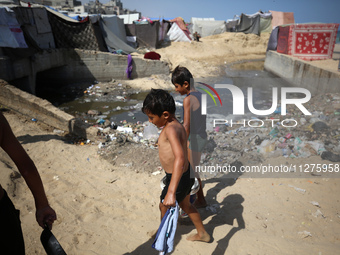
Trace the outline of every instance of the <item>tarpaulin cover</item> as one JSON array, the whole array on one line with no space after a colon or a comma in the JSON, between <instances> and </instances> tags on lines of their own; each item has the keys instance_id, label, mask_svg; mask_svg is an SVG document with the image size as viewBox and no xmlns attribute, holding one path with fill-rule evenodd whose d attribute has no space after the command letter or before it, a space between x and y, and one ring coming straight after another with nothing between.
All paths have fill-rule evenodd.
<instances>
[{"instance_id":1,"label":"tarpaulin cover","mask_svg":"<svg viewBox=\"0 0 340 255\"><path fill-rule=\"evenodd\" d=\"M258 35L260 35L260 15L256 15L250 16L242 13L240 17L240 20L239 25L236 26L236 32L242 32L246 34L252 33Z\"/></svg>"},{"instance_id":2,"label":"tarpaulin cover","mask_svg":"<svg viewBox=\"0 0 340 255\"><path fill-rule=\"evenodd\" d=\"M240 20L238 19L230 19L228 20L227 20L226 24L226 28L228 32L234 32L236 31L236 27L239 23Z\"/></svg>"},{"instance_id":3,"label":"tarpaulin cover","mask_svg":"<svg viewBox=\"0 0 340 255\"><path fill-rule=\"evenodd\" d=\"M178 23L172 23L172 24L167 34L167 37L168 35L170 41L179 42L189 42L191 41L181 28L176 24Z\"/></svg>"},{"instance_id":4,"label":"tarpaulin cover","mask_svg":"<svg viewBox=\"0 0 340 255\"><path fill-rule=\"evenodd\" d=\"M329 23L327 24L296 24L288 26L288 39L287 43L288 53L285 54L294 56L304 60L319 60L328 59L332 58L332 56L336 39L337 30L340 24ZM279 39L281 36L281 28L279 31ZM279 51L279 45L278 47L278 53ZM285 53L287 51L281 53Z\"/></svg>"},{"instance_id":5,"label":"tarpaulin cover","mask_svg":"<svg viewBox=\"0 0 340 255\"><path fill-rule=\"evenodd\" d=\"M191 31L190 31L193 35L196 31L201 37L211 36L212 35L219 34L223 33L227 31L226 27L226 23L225 21L209 20L201 20L195 19L192 24Z\"/></svg>"},{"instance_id":6,"label":"tarpaulin cover","mask_svg":"<svg viewBox=\"0 0 340 255\"><path fill-rule=\"evenodd\" d=\"M266 51L272 50L276 51L278 42L278 35L279 27L275 27L272 31L270 35L267 47L267 50Z\"/></svg>"},{"instance_id":7,"label":"tarpaulin cover","mask_svg":"<svg viewBox=\"0 0 340 255\"><path fill-rule=\"evenodd\" d=\"M190 42L192 38L191 38L190 34L191 34L189 30L184 22L183 18L179 17L175 17L177 18L170 20L170 22L176 23L181 30L182 30L185 35L189 40Z\"/></svg>"},{"instance_id":8,"label":"tarpaulin cover","mask_svg":"<svg viewBox=\"0 0 340 255\"><path fill-rule=\"evenodd\" d=\"M26 7L17 7L13 8L23 31L27 42L30 46L39 49L44 49L55 48L54 35L53 37L52 29L49 22L47 11L45 8L37 7L30 8Z\"/></svg>"},{"instance_id":9,"label":"tarpaulin cover","mask_svg":"<svg viewBox=\"0 0 340 255\"><path fill-rule=\"evenodd\" d=\"M158 37L160 22L158 21L153 21L153 23L143 24L125 24L125 27L127 36L136 36L139 46L151 47L152 48L157 48L158 44L159 44Z\"/></svg>"},{"instance_id":10,"label":"tarpaulin cover","mask_svg":"<svg viewBox=\"0 0 340 255\"><path fill-rule=\"evenodd\" d=\"M75 48L91 50L99 50L99 48L95 34L91 23L88 18L81 22L77 22L66 20L62 16L58 16L50 12L48 12L49 19L52 29L55 40L56 46L58 48Z\"/></svg>"},{"instance_id":11,"label":"tarpaulin cover","mask_svg":"<svg viewBox=\"0 0 340 255\"><path fill-rule=\"evenodd\" d=\"M269 16L264 17L260 16L260 33L270 33L272 30L272 17L271 15Z\"/></svg>"},{"instance_id":12,"label":"tarpaulin cover","mask_svg":"<svg viewBox=\"0 0 340 255\"><path fill-rule=\"evenodd\" d=\"M159 33L159 41L161 41L165 40L167 34L171 26L171 25L170 21L164 20L162 20L160 24Z\"/></svg>"},{"instance_id":13,"label":"tarpaulin cover","mask_svg":"<svg viewBox=\"0 0 340 255\"><path fill-rule=\"evenodd\" d=\"M120 50L125 54L129 54L135 51L135 49L130 46L125 42L126 40L126 35L125 37L125 41L123 41L120 37L120 32L118 28L114 28L113 24L109 22L110 27L107 26L105 20L101 19L99 22L101 30L102 30L102 34L109 51L112 52ZM108 20L107 18L106 21ZM117 34L114 33L116 32Z\"/></svg>"},{"instance_id":14,"label":"tarpaulin cover","mask_svg":"<svg viewBox=\"0 0 340 255\"><path fill-rule=\"evenodd\" d=\"M294 18L294 13L292 12L282 12L269 10L271 11L268 11L272 13L272 28L274 28L274 27L288 24L292 24L295 23Z\"/></svg>"},{"instance_id":15,"label":"tarpaulin cover","mask_svg":"<svg viewBox=\"0 0 340 255\"><path fill-rule=\"evenodd\" d=\"M102 20L109 29L118 37L123 41L127 44L126 33L124 24L124 20L120 18L115 15L101 15Z\"/></svg>"},{"instance_id":16,"label":"tarpaulin cover","mask_svg":"<svg viewBox=\"0 0 340 255\"><path fill-rule=\"evenodd\" d=\"M28 47L25 40L22 29L21 30L20 25L17 20L16 15L13 11L8 8L4 7L0 7L0 47L22 48L26 48Z\"/></svg>"}]
</instances>

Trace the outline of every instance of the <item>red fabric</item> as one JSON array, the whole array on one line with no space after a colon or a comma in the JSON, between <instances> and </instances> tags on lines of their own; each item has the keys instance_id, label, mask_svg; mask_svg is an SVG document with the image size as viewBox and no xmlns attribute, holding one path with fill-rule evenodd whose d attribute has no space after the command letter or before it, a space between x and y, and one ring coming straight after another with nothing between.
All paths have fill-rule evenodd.
<instances>
[{"instance_id":1,"label":"red fabric","mask_svg":"<svg viewBox=\"0 0 340 255\"><path fill-rule=\"evenodd\" d=\"M304 60L321 60L328 59L332 58L338 28L339 24L330 23L328 24L295 24L285 27L279 27L278 44L277 48L277 52L294 56Z\"/></svg>"},{"instance_id":2,"label":"red fabric","mask_svg":"<svg viewBox=\"0 0 340 255\"><path fill-rule=\"evenodd\" d=\"M288 54L299 58L305 60L319 60L328 59L332 58L338 28L339 24L328 23L330 24L296 24L290 26L289 39L289 45Z\"/></svg>"},{"instance_id":3,"label":"red fabric","mask_svg":"<svg viewBox=\"0 0 340 255\"><path fill-rule=\"evenodd\" d=\"M280 53L284 54L288 54L288 42L289 36L290 26L285 26L287 27L279 27L278 37L277 48L277 52Z\"/></svg>"},{"instance_id":4,"label":"red fabric","mask_svg":"<svg viewBox=\"0 0 340 255\"><path fill-rule=\"evenodd\" d=\"M155 52L151 51L152 52L148 52L144 54L144 58L147 59L156 60L160 60L161 56L161 55Z\"/></svg>"}]
</instances>

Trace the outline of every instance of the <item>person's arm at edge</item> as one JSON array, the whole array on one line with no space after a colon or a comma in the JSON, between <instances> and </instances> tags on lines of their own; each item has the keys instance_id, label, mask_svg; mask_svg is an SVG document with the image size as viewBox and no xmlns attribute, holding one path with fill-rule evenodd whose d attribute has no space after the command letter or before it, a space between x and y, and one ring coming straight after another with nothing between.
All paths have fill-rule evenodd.
<instances>
[{"instance_id":1,"label":"person's arm at edge","mask_svg":"<svg viewBox=\"0 0 340 255\"><path fill-rule=\"evenodd\" d=\"M186 96L183 101L184 117L183 125L185 129L187 136L188 139L190 132L190 96Z\"/></svg>"},{"instance_id":2,"label":"person's arm at edge","mask_svg":"<svg viewBox=\"0 0 340 255\"><path fill-rule=\"evenodd\" d=\"M2 136L0 139L1 144L0 145L13 161L17 167L31 191L35 201L36 213L36 219L38 223L43 228L45 222L51 230L53 222L56 220L56 215L54 210L50 207L44 189L43 184L37 169L34 163L17 139L13 133L11 128L5 117L0 113L0 126L2 129Z\"/></svg>"},{"instance_id":3,"label":"person's arm at edge","mask_svg":"<svg viewBox=\"0 0 340 255\"><path fill-rule=\"evenodd\" d=\"M170 127L167 131L166 133L172 149L174 156L174 161L172 175L171 179L166 196L165 197L163 203L166 206L175 206L176 202L176 192L178 185L183 173L183 168L185 161L184 151L183 149L177 133L176 129L172 127Z\"/></svg>"}]
</instances>

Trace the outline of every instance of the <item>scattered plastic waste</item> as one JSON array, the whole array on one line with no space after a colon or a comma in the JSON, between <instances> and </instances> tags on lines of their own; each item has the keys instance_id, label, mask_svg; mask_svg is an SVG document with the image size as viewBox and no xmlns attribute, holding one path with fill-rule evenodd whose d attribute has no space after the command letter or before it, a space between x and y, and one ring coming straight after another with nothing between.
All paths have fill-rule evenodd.
<instances>
[{"instance_id":1,"label":"scattered plastic waste","mask_svg":"<svg viewBox=\"0 0 340 255\"><path fill-rule=\"evenodd\" d=\"M312 234L308 231L304 230L306 231L298 232L298 235L302 238L312 237Z\"/></svg>"},{"instance_id":2,"label":"scattered plastic waste","mask_svg":"<svg viewBox=\"0 0 340 255\"><path fill-rule=\"evenodd\" d=\"M318 208L317 211L314 213L312 213L313 216L317 218L320 216L323 218L326 218L323 214Z\"/></svg>"},{"instance_id":3,"label":"scattered plastic waste","mask_svg":"<svg viewBox=\"0 0 340 255\"><path fill-rule=\"evenodd\" d=\"M133 128L129 127L118 126L117 129L117 131L124 133L132 133L132 129Z\"/></svg>"},{"instance_id":4,"label":"scattered plastic waste","mask_svg":"<svg viewBox=\"0 0 340 255\"><path fill-rule=\"evenodd\" d=\"M274 127L270 132L269 135L272 137L276 137L278 135L279 131L278 127Z\"/></svg>"},{"instance_id":5,"label":"scattered plastic waste","mask_svg":"<svg viewBox=\"0 0 340 255\"><path fill-rule=\"evenodd\" d=\"M310 201L311 204L317 207L321 208L318 202L314 201Z\"/></svg>"},{"instance_id":6,"label":"scattered plastic waste","mask_svg":"<svg viewBox=\"0 0 340 255\"><path fill-rule=\"evenodd\" d=\"M288 186L293 188L300 193L304 194L306 191L305 189L299 188L289 184Z\"/></svg>"},{"instance_id":7,"label":"scattered plastic waste","mask_svg":"<svg viewBox=\"0 0 340 255\"><path fill-rule=\"evenodd\" d=\"M162 171L158 170L154 172L153 171L152 175L158 175L162 173Z\"/></svg>"},{"instance_id":8,"label":"scattered plastic waste","mask_svg":"<svg viewBox=\"0 0 340 255\"><path fill-rule=\"evenodd\" d=\"M156 126L149 122L146 122L142 125L144 125L143 136L144 139L150 140L152 139L157 140L159 135L158 132L158 128Z\"/></svg>"},{"instance_id":9,"label":"scattered plastic waste","mask_svg":"<svg viewBox=\"0 0 340 255\"><path fill-rule=\"evenodd\" d=\"M269 140L266 140L262 141L262 142L258 148L258 152L263 153L261 154L266 154L275 150L275 142Z\"/></svg>"}]
</instances>

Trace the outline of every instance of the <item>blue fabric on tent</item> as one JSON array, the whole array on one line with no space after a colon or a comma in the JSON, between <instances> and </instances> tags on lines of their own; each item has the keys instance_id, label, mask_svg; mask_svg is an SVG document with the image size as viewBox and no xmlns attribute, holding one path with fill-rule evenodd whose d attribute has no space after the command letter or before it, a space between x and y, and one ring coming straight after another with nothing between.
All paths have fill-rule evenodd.
<instances>
[{"instance_id":1,"label":"blue fabric on tent","mask_svg":"<svg viewBox=\"0 0 340 255\"><path fill-rule=\"evenodd\" d=\"M158 251L163 252L163 254L169 253L173 251L174 243L174 238L177 226L178 217L179 213L178 204L176 200L176 206L169 209L167 211L162 219L161 223L157 232L156 237L152 245L152 247Z\"/></svg>"},{"instance_id":2,"label":"blue fabric on tent","mask_svg":"<svg viewBox=\"0 0 340 255\"><path fill-rule=\"evenodd\" d=\"M277 48L278 38L279 27L278 26L274 28L271 33L270 36L267 47L267 48L266 52L267 51L271 50L276 51Z\"/></svg>"}]
</instances>

